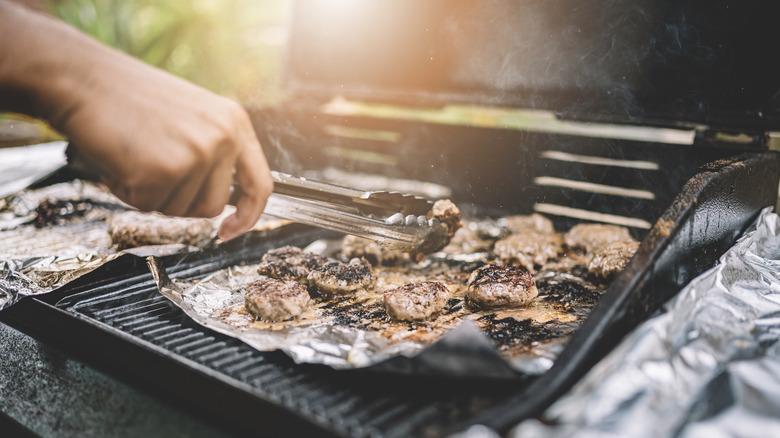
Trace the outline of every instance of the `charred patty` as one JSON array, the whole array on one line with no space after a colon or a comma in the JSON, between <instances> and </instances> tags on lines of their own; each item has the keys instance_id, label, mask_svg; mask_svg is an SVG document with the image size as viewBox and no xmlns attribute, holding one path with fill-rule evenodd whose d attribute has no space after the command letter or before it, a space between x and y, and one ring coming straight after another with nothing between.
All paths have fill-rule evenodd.
<instances>
[{"instance_id":1,"label":"charred patty","mask_svg":"<svg viewBox=\"0 0 780 438\"><path fill-rule=\"evenodd\" d=\"M534 278L530 271L521 267L490 264L473 271L467 283L467 291L466 296L469 302L481 307L516 307L528 305L538 294Z\"/></svg>"},{"instance_id":2,"label":"charred patty","mask_svg":"<svg viewBox=\"0 0 780 438\"><path fill-rule=\"evenodd\" d=\"M364 258L354 258L347 264L337 261L332 261L325 264L319 269L314 270L309 273L307 278L310 285L320 291L334 295L339 295L351 293L368 287L372 285L374 281L374 275L372 267L368 261Z\"/></svg>"},{"instance_id":3,"label":"charred patty","mask_svg":"<svg viewBox=\"0 0 780 438\"><path fill-rule=\"evenodd\" d=\"M272 322L289 320L297 317L306 310L310 302L310 298L306 287L298 282L281 280L267 277L263 277L248 286L244 298L246 309L257 318Z\"/></svg>"},{"instance_id":4,"label":"charred patty","mask_svg":"<svg viewBox=\"0 0 780 438\"><path fill-rule=\"evenodd\" d=\"M293 280L306 283L308 275L314 270L319 269L331 261L328 258L312 253L304 251L297 247L291 246L286 246L271 250L264 254L258 267L259 274L282 280Z\"/></svg>"},{"instance_id":5,"label":"charred patty","mask_svg":"<svg viewBox=\"0 0 780 438\"><path fill-rule=\"evenodd\" d=\"M384 294L385 308L389 316L397 320L404 321L422 321L426 320L443 309L450 297L450 292L444 284L432 281L423 281L425 282L410 283L403 286L387 290Z\"/></svg>"}]
</instances>

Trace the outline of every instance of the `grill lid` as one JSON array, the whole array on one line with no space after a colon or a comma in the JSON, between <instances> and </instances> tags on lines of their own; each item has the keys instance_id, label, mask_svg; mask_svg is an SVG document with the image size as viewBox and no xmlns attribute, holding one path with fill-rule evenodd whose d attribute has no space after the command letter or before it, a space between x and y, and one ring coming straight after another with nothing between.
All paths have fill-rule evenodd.
<instances>
[{"instance_id":1,"label":"grill lid","mask_svg":"<svg viewBox=\"0 0 780 438\"><path fill-rule=\"evenodd\" d=\"M413 1L315 0L297 4L293 11L286 77L288 89L296 97L327 99L337 95L352 99L419 105L461 103L494 105L555 111L572 117L646 124L679 125L705 124L717 128L764 131L780 128L780 64L773 61L777 40L774 20L780 15L780 3L769 0L720 1L688 0L615 0L583 3L576 0L533 1L493 0L488 2L461 0Z\"/></svg>"}]
</instances>

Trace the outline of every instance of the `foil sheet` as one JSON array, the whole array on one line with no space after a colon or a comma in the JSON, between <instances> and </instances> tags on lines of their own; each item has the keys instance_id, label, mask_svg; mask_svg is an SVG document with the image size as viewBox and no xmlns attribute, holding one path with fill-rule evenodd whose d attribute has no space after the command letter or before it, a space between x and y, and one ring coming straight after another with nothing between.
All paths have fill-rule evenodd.
<instances>
[{"instance_id":1,"label":"foil sheet","mask_svg":"<svg viewBox=\"0 0 780 438\"><path fill-rule=\"evenodd\" d=\"M245 310L243 297L246 285L258 278L257 265L235 266L220 270L199 281L175 280L169 279L160 258L149 257L148 264L161 292L195 321L208 328L236 338L261 351L281 350L298 363L321 364L337 369L368 368L377 371L422 375L427 374L492 378L517 378L527 375L538 375L549 369L565 338L537 346L534 353L510 358L501 355L493 342L474 321L479 313L461 319L459 313L453 313L453 319L422 324L417 328L411 327L389 330L394 336L387 336L388 331L358 328L334 323L331 317L321 315L318 309L313 309L299 319L279 323L259 322ZM314 241L306 250L333 246L322 241ZM369 324L376 318L368 315Z\"/></svg>"},{"instance_id":2,"label":"foil sheet","mask_svg":"<svg viewBox=\"0 0 780 438\"><path fill-rule=\"evenodd\" d=\"M515 437L757 437L780 436L780 288L780 217L768 207L760 216L755 226L721 257L715 266L692 281L657 315L634 330L621 344L599 363L566 395L549 408L540 419L526 420L515 427L508 436ZM499 435L483 426L476 426L458 435L462 438L491 438Z\"/></svg>"},{"instance_id":3,"label":"foil sheet","mask_svg":"<svg viewBox=\"0 0 780 438\"><path fill-rule=\"evenodd\" d=\"M108 232L108 220L113 213L129 210L128 206L115 197L103 185L76 180L34 189L26 189L0 200L0 310L13 304L23 297L48 293L86 274L125 253L144 257L153 255L161 256L195 249L184 245L155 245L119 251L113 244ZM57 203L56 211L63 210L62 214L57 213L45 223L40 223L39 206L46 202Z\"/></svg>"}]
</instances>

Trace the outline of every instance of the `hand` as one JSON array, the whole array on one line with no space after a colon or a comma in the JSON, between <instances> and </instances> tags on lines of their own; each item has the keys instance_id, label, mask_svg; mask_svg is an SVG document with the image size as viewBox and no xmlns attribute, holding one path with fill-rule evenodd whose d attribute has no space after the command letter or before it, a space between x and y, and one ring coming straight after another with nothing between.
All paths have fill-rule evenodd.
<instances>
[{"instance_id":1,"label":"hand","mask_svg":"<svg viewBox=\"0 0 780 438\"><path fill-rule=\"evenodd\" d=\"M168 215L210 217L218 215L227 203L234 180L240 184L242 196L238 200L235 214L225 219L220 229L220 238L229 239L242 233L258 220L273 185L268 166L247 114L239 105L123 55L98 71L93 69L79 92L74 104L59 112L63 116L54 118L55 126L66 135L78 151L94 163L99 163L107 186L122 200L144 211L158 211Z\"/></svg>"},{"instance_id":2,"label":"hand","mask_svg":"<svg viewBox=\"0 0 780 438\"><path fill-rule=\"evenodd\" d=\"M99 166L109 189L122 200L144 211L156 211L175 216L213 217L221 212L228 201L233 183L238 182L241 192L235 213L224 220L219 232L223 239L233 238L250 228L260 216L273 186L269 168L246 112L233 102L105 46L55 19L0 0L0 40L15 42L0 46L0 102L5 101L8 109L22 111L45 119L66 136L78 153Z\"/></svg>"}]
</instances>

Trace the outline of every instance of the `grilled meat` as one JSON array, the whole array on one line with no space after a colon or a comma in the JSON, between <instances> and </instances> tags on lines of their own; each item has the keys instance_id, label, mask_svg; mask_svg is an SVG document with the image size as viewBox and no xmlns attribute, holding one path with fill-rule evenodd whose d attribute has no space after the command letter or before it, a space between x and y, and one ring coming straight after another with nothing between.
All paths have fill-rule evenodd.
<instances>
[{"instance_id":1,"label":"grilled meat","mask_svg":"<svg viewBox=\"0 0 780 438\"><path fill-rule=\"evenodd\" d=\"M507 229L511 233L519 233L529 231L534 231L540 233L551 234L555 232L554 226L551 220L541 214L536 213L529 215L517 215L504 217L499 219L498 223Z\"/></svg>"},{"instance_id":2,"label":"grilled meat","mask_svg":"<svg viewBox=\"0 0 780 438\"><path fill-rule=\"evenodd\" d=\"M391 249L384 247L369 239L364 238L351 235L347 235L342 239L341 246L341 252L343 256L349 259L360 257L364 257L370 262L375 265L383 265L390 266L395 265L409 258L407 254L401 251Z\"/></svg>"},{"instance_id":3,"label":"grilled meat","mask_svg":"<svg viewBox=\"0 0 780 438\"><path fill-rule=\"evenodd\" d=\"M432 217L437 219L447 226L448 236L451 238L462 225L461 213L457 206L448 199L443 199L435 202L429 214Z\"/></svg>"},{"instance_id":4,"label":"grilled meat","mask_svg":"<svg viewBox=\"0 0 780 438\"><path fill-rule=\"evenodd\" d=\"M306 310L310 302L310 298L306 287L298 282L281 280L267 277L263 277L248 286L244 298L246 308L250 313L259 318L268 321L282 321L294 319Z\"/></svg>"},{"instance_id":5,"label":"grilled meat","mask_svg":"<svg viewBox=\"0 0 780 438\"><path fill-rule=\"evenodd\" d=\"M215 227L211 220L199 218L174 218L155 213L146 213L135 211L128 211L115 214L110 219L108 232L113 243L120 249L151 245L174 244L183 244L191 246L203 246L212 240L215 234Z\"/></svg>"},{"instance_id":6,"label":"grilled meat","mask_svg":"<svg viewBox=\"0 0 780 438\"><path fill-rule=\"evenodd\" d=\"M475 223L464 223L464 226L458 229L451 238L449 244L440 251L449 254L467 254L489 250L493 243L493 240L483 238L480 234Z\"/></svg>"},{"instance_id":7,"label":"grilled meat","mask_svg":"<svg viewBox=\"0 0 780 438\"><path fill-rule=\"evenodd\" d=\"M626 242L635 240L631 236L627 228L618 225L596 224L580 224L573 227L565 234L564 239L567 246L573 249L582 249L589 253L593 253L598 249L612 242Z\"/></svg>"},{"instance_id":8,"label":"grilled meat","mask_svg":"<svg viewBox=\"0 0 780 438\"><path fill-rule=\"evenodd\" d=\"M450 293L446 286L440 282L428 281L414 283L410 283L400 287L390 289L384 292L384 298L385 308L389 316L397 320L404 321L422 321L426 320L443 309L450 297Z\"/></svg>"},{"instance_id":9,"label":"grilled meat","mask_svg":"<svg viewBox=\"0 0 780 438\"><path fill-rule=\"evenodd\" d=\"M332 261L327 263L320 268L310 272L307 278L310 285L320 291L334 295L341 295L351 293L371 286L374 281L374 275L372 267L368 261L364 258L354 258L347 264L336 261Z\"/></svg>"},{"instance_id":10,"label":"grilled meat","mask_svg":"<svg viewBox=\"0 0 780 438\"><path fill-rule=\"evenodd\" d=\"M330 261L325 257L312 253L306 252L297 247L289 246L286 246L271 250L264 254L258 267L259 274L282 280L293 280L306 283L308 275L314 270L322 267Z\"/></svg>"},{"instance_id":11,"label":"grilled meat","mask_svg":"<svg viewBox=\"0 0 780 438\"><path fill-rule=\"evenodd\" d=\"M631 240L629 241L622 241L612 242L596 250L591 256L588 266L588 270L595 275L604 279L609 279L624 269L628 262L633 256L639 246L638 242Z\"/></svg>"},{"instance_id":12,"label":"grilled meat","mask_svg":"<svg viewBox=\"0 0 780 438\"><path fill-rule=\"evenodd\" d=\"M544 265L548 260L553 259L562 251L560 235L554 233L550 234L531 231L523 231L509 236L496 242L493 250L496 256L503 264L517 265L521 266L533 272L537 266Z\"/></svg>"},{"instance_id":13,"label":"grilled meat","mask_svg":"<svg viewBox=\"0 0 780 438\"><path fill-rule=\"evenodd\" d=\"M534 278L530 271L520 267L510 266L503 266L491 264L482 267L472 272L467 284L466 296L469 302L481 307L516 307L528 305L538 294Z\"/></svg>"}]
</instances>

